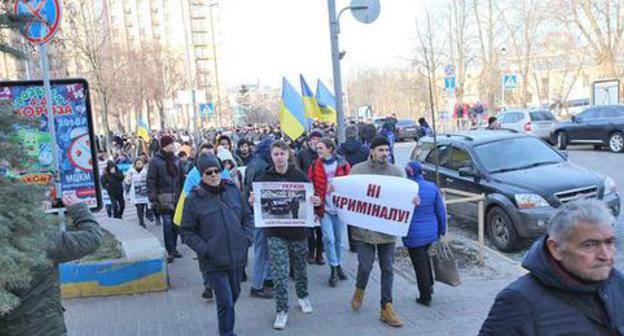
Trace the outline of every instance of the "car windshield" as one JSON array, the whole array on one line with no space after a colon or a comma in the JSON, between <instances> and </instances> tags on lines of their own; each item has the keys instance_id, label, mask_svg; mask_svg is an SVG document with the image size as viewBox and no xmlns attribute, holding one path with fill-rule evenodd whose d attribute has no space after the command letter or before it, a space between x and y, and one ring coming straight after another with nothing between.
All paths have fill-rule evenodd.
<instances>
[{"instance_id":1,"label":"car windshield","mask_svg":"<svg viewBox=\"0 0 624 336\"><path fill-rule=\"evenodd\" d=\"M563 157L553 149L538 139L533 137L523 137L519 138L514 138L478 145L474 147L476 155L483 165L486 170L490 173L499 173L509 171L526 169L543 165L556 164L564 161Z\"/></svg>"},{"instance_id":2,"label":"car windshield","mask_svg":"<svg viewBox=\"0 0 624 336\"><path fill-rule=\"evenodd\" d=\"M551 113L547 111L539 111L537 112L530 112L530 117L532 121L554 121L555 119L554 115Z\"/></svg>"},{"instance_id":3,"label":"car windshield","mask_svg":"<svg viewBox=\"0 0 624 336\"><path fill-rule=\"evenodd\" d=\"M410 120L400 120L399 119L398 124L402 126L414 125L415 123L414 121Z\"/></svg>"}]
</instances>

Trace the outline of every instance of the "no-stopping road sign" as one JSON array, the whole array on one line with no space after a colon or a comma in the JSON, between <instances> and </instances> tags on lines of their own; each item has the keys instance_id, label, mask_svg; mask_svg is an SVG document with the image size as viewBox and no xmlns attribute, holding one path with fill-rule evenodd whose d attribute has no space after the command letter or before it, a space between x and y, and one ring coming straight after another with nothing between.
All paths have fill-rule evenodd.
<instances>
[{"instance_id":1,"label":"no-stopping road sign","mask_svg":"<svg viewBox=\"0 0 624 336\"><path fill-rule=\"evenodd\" d=\"M19 17L24 18L28 18L20 30L27 40L34 44L45 44L52 38L59 28L61 19L61 4L59 0L16 0L14 7L14 14Z\"/></svg>"}]
</instances>

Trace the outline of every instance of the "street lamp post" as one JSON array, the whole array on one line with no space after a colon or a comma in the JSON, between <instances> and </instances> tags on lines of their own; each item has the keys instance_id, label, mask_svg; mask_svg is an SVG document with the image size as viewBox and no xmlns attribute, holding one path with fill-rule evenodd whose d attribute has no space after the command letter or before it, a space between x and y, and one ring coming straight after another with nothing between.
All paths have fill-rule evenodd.
<instances>
[{"instance_id":1,"label":"street lamp post","mask_svg":"<svg viewBox=\"0 0 624 336\"><path fill-rule=\"evenodd\" d=\"M215 82L217 98L217 102L216 107L218 122L220 126L223 126L223 118L221 108L220 84L219 79L218 64L218 60L216 42L214 30L214 26L212 8L213 7L218 5L218 3L211 3L209 6L209 12L211 29L211 33L213 54L214 64L215 78Z\"/></svg>"},{"instance_id":2,"label":"street lamp post","mask_svg":"<svg viewBox=\"0 0 624 336\"><path fill-rule=\"evenodd\" d=\"M191 91L191 99L192 107L191 109L194 120L195 131L199 131L199 116L196 109L196 101L192 71L191 64L191 60L189 44L189 40L187 31L184 7L183 0L180 0L181 13L184 25L184 30L185 46L187 65L187 76L188 86ZM190 7L189 9L189 17L190 15ZM191 24L191 31L192 29L192 22Z\"/></svg>"}]
</instances>

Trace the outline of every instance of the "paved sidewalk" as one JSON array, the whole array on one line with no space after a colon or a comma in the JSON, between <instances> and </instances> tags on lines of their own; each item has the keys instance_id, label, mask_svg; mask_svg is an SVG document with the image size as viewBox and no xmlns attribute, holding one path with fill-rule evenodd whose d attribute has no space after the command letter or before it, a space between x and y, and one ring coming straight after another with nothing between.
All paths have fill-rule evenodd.
<instances>
[{"instance_id":1,"label":"paved sidewalk","mask_svg":"<svg viewBox=\"0 0 624 336\"><path fill-rule=\"evenodd\" d=\"M249 282L243 283L241 296L237 304L236 332L239 336L288 335L339 335L343 336L368 335L475 335L487 313L496 293L513 279L509 277L493 279L467 278L457 289L436 282L432 305L429 309L416 304L417 288L415 284L395 272L394 304L405 325L397 329L386 326L379 321L379 303L380 295L379 272L377 264L372 274L361 310L356 313L351 311L350 302L354 287L357 264L357 256L346 251L345 268L350 280L342 282L335 289L327 286L329 268L325 266L308 265L309 290L315 311L310 315L303 315L296 305L296 298L293 283L290 290L291 304L287 329L280 332L271 328L275 314L273 301L249 298ZM181 336L192 335L218 335L216 323L217 316L214 302L208 302L200 297L203 286L195 255L187 246L180 244L179 249L185 257L169 265L170 288L167 292L139 295L64 300L66 319L70 335L106 336L145 335ZM134 208L131 204L119 225L138 225ZM162 227L148 222L148 229L160 239L162 238ZM108 220L105 215L97 214L101 220Z\"/></svg>"}]
</instances>

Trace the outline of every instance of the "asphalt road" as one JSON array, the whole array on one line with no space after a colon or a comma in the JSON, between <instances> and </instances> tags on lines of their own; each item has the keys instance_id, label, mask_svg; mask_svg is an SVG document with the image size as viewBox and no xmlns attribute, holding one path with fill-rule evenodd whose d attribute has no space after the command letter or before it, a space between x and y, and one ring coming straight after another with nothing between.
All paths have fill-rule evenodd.
<instances>
[{"instance_id":1,"label":"asphalt road","mask_svg":"<svg viewBox=\"0 0 624 336\"><path fill-rule=\"evenodd\" d=\"M593 150L591 146L573 146L568 148L567 152L571 160L579 165L595 171L612 177L617 184L620 195L624 195L624 154L618 154L612 153L607 150ZM624 270L624 216L621 213L616 223L616 234L618 249L616 260L616 267L621 270ZM404 167L407 162L412 151L415 146L415 142L403 142L395 145L396 164L400 167ZM476 239L476 218L474 223L450 223L453 230L470 238ZM525 249L514 253L507 253L505 254L515 260L521 260ZM527 246L531 243L527 243Z\"/></svg>"}]
</instances>

